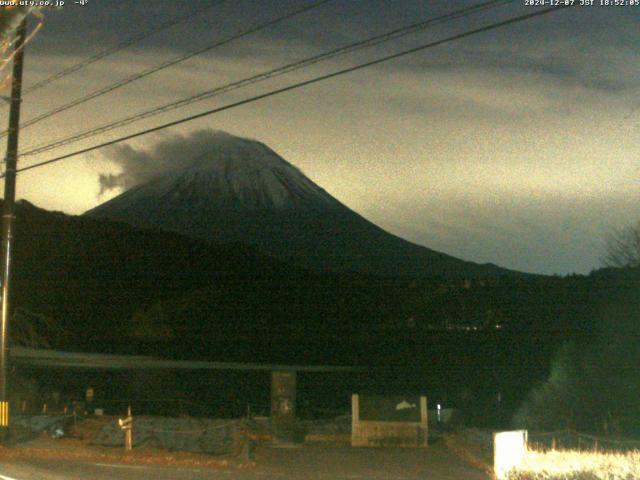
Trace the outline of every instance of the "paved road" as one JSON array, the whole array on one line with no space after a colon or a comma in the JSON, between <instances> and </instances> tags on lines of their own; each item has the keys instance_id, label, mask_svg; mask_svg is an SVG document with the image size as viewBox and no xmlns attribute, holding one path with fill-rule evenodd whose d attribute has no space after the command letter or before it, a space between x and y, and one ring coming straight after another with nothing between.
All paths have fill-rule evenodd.
<instances>
[{"instance_id":1,"label":"paved road","mask_svg":"<svg viewBox=\"0 0 640 480\"><path fill-rule=\"evenodd\" d=\"M436 445L427 449L354 449L347 447L307 446L300 448L263 448L257 451L255 467L249 468L230 467L226 469L213 469L157 466L136 466L68 460L21 460L9 463L0 463L0 480L88 480L212 480L228 479L247 480L405 480L486 480L489 476L466 464L450 453L444 446Z\"/></svg>"}]
</instances>

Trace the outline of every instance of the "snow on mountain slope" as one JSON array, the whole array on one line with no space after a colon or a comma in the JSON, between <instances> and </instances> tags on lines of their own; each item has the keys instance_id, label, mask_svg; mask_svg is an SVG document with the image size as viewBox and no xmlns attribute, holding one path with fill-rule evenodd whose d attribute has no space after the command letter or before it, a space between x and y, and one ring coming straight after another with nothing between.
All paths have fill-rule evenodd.
<instances>
[{"instance_id":1,"label":"snow on mountain slope","mask_svg":"<svg viewBox=\"0 0 640 480\"><path fill-rule=\"evenodd\" d=\"M162 173L148 182L133 188L112 200L88 212L88 215L101 216L100 212L116 210L127 210L135 202L162 199L167 202L186 202L192 208L224 209L230 207L252 210L272 210L337 208L340 204L335 199L265 145L261 143L233 136L223 132L215 132L216 142L208 153L193 159L184 159L184 165L180 170Z\"/></svg>"},{"instance_id":2,"label":"snow on mountain slope","mask_svg":"<svg viewBox=\"0 0 640 480\"><path fill-rule=\"evenodd\" d=\"M477 265L413 244L386 232L343 205L264 144L217 131L207 152L195 158L186 158L178 168L159 174L150 180L87 212L88 216L107 218L137 225L175 231L192 237L225 242L243 242L287 261L320 270L355 271L386 275L452 276L461 277L509 273L492 265Z\"/></svg>"}]
</instances>

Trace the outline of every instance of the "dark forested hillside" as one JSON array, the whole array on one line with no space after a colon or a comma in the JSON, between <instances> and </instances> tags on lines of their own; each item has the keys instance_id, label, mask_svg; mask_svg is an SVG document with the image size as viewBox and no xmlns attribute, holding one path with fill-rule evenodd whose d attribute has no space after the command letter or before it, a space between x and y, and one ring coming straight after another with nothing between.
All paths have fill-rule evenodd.
<instances>
[{"instance_id":1,"label":"dark forested hillside","mask_svg":"<svg viewBox=\"0 0 640 480\"><path fill-rule=\"evenodd\" d=\"M638 291L640 276L638 269L606 269L584 276L552 277L488 277L471 279L387 277L359 274L318 273L302 269L257 254L244 245L208 243L161 231L139 229L111 221L47 212L22 201L17 208L13 296L15 332L31 330L20 324L44 317L49 321L35 324L35 332L56 349L143 354L180 359L207 359L224 361L329 364L352 364L381 367L371 379L371 388L429 390L432 394L478 413L477 424L494 421L485 412L495 412L504 422L521 404L528 390L547 377L557 351L569 341L585 351L602 344L602 329L624 336L625 329L616 330L616 322L628 323L629 319L607 313L620 307L620 298ZM491 405L499 393L503 407L499 412Z\"/></svg>"},{"instance_id":2,"label":"dark forested hillside","mask_svg":"<svg viewBox=\"0 0 640 480\"><path fill-rule=\"evenodd\" d=\"M615 291L638 283L638 275L618 270L604 270L588 276L457 279L434 278L421 280L356 274L316 273L291 266L257 254L241 244L212 244L161 231L139 229L110 221L52 213L22 202L17 211L14 275L14 306L52 319L56 327L45 333L51 345L58 348L148 353L184 357L234 360L325 361L348 363L410 363L426 357L431 362L449 363L465 356L488 355L493 361L512 362L512 353L526 363L527 355L545 354L566 339L591 334L599 306ZM525 340L503 344L499 339L514 335ZM479 344L469 351L468 342Z\"/></svg>"}]
</instances>

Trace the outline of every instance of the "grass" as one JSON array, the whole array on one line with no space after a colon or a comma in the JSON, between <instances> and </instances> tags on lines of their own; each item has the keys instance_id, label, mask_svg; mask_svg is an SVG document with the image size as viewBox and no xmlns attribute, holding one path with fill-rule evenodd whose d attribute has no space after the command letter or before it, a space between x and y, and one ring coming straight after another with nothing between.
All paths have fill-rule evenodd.
<instances>
[{"instance_id":1,"label":"grass","mask_svg":"<svg viewBox=\"0 0 640 480\"><path fill-rule=\"evenodd\" d=\"M534 449L530 446L526 453L524 461L517 469L510 472L508 480L640 480L640 450L624 452L573 450L544 450ZM493 479L493 458L491 441L488 434L483 435L481 431L470 430L453 434L444 435L444 442L451 451L465 461L487 472Z\"/></svg>"},{"instance_id":2,"label":"grass","mask_svg":"<svg viewBox=\"0 0 640 480\"><path fill-rule=\"evenodd\" d=\"M627 480L640 479L640 450L623 453L594 452L570 450L562 451L541 451L529 450L526 454L523 462L517 469L510 471L509 480L602 480Z\"/></svg>"}]
</instances>

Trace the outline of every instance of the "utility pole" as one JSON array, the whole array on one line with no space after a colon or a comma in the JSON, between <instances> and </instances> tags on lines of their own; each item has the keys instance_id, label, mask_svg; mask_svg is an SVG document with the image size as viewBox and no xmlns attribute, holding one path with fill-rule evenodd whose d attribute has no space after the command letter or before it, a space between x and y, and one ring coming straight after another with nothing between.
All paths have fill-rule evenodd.
<instances>
[{"instance_id":1,"label":"utility pole","mask_svg":"<svg viewBox=\"0 0 640 480\"><path fill-rule=\"evenodd\" d=\"M8 349L10 309L10 283L12 244L13 237L12 226L13 222L16 185L16 177L21 99L24 47L26 36L26 17L20 24L16 33L16 40L14 45L13 74L10 104L9 123L5 173L4 199L2 223L2 255L0 325L0 440L9 441L9 397L8 392L9 354Z\"/></svg>"}]
</instances>

